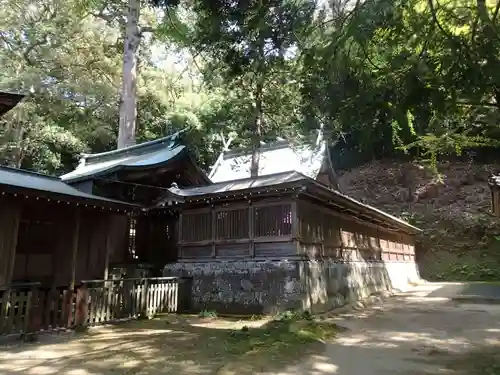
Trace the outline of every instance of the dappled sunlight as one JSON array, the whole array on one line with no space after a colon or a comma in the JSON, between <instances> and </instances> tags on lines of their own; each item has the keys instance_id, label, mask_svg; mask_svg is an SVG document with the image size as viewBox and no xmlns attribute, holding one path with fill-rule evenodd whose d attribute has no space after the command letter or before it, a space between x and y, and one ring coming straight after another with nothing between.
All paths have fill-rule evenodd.
<instances>
[{"instance_id":1,"label":"dappled sunlight","mask_svg":"<svg viewBox=\"0 0 500 375\"><path fill-rule=\"evenodd\" d=\"M337 372L338 368L339 367L335 365L330 363L324 362L316 362L318 363L314 363L313 368L316 371L318 371L325 374L333 374Z\"/></svg>"},{"instance_id":2,"label":"dappled sunlight","mask_svg":"<svg viewBox=\"0 0 500 375\"><path fill-rule=\"evenodd\" d=\"M333 341L315 346L313 350L307 351L305 346L298 346L283 358L269 355L271 348L260 350L250 340L262 341L262 337L245 336L246 330L268 330L270 319L245 320L176 315L167 315L156 319L92 328L87 333L40 336L39 343L27 344L18 341L8 346L0 346L0 375L35 375L50 374L73 375L147 374L158 375L249 375L257 373L271 375L369 375L400 372L404 374L439 373L440 367L435 361L472 350L476 346L500 346L500 306L469 305L438 301L418 294L435 290L425 284L425 291L418 290L399 294L383 301L379 300L372 305L361 305L321 315L321 324L336 324L336 336ZM243 352L225 352L225 345L246 345Z\"/></svg>"}]
</instances>

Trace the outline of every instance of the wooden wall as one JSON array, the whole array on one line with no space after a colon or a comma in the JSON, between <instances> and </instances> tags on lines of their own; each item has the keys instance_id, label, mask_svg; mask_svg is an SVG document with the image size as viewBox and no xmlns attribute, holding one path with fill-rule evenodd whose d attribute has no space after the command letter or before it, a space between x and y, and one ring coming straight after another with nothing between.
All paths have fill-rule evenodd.
<instances>
[{"instance_id":1,"label":"wooden wall","mask_svg":"<svg viewBox=\"0 0 500 375\"><path fill-rule=\"evenodd\" d=\"M284 196L281 200L273 199L245 202L234 202L212 207L185 209L180 216L179 241L180 257L184 259L193 259L262 258L280 258L294 256L306 256L310 258L324 257L348 261L414 261L414 236L400 232L392 231L352 216L344 214L330 207L304 199L293 200Z\"/></svg>"},{"instance_id":2,"label":"wooden wall","mask_svg":"<svg viewBox=\"0 0 500 375\"><path fill-rule=\"evenodd\" d=\"M415 241L414 236L400 232L395 232L359 219L308 201L300 200L298 204L298 219L299 223L297 236L299 243L299 254L303 254L312 258L321 257L326 257L348 261L414 261L415 249Z\"/></svg>"},{"instance_id":3,"label":"wooden wall","mask_svg":"<svg viewBox=\"0 0 500 375\"><path fill-rule=\"evenodd\" d=\"M4 197L0 197L0 288L4 287L11 281L15 258L15 250L17 242L17 234L21 210L21 206L15 201L9 200Z\"/></svg>"},{"instance_id":4,"label":"wooden wall","mask_svg":"<svg viewBox=\"0 0 500 375\"><path fill-rule=\"evenodd\" d=\"M163 268L167 263L175 262L178 257L177 241L178 227L177 228L178 218L173 216L144 216L136 218L136 227L135 250L139 261L150 264L153 268L154 276L162 276Z\"/></svg>"},{"instance_id":5,"label":"wooden wall","mask_svg":"<svg viewBox=\"0 0 500 375\"><path fill-rule=\"evenodd\" d=\"M76 281L84 279L102 279L112 256L123 259L127 251L126 242L126 230L127 220L126 216L115 215L99 210L94 210L71 204L66 204L34 199L28 199L5 196L0 202L0 286L12 283L39 282L46 286L69 286L74 276ZM78 241L76 254L74 254L75 232L78 228ZM75 267L73 271L73 259L75 255Z\"/></svg>"},{"instance_id":6,"label":"wooden wall","mask_svg":"<svg viewBox=\"0 0 500 375\"><path fill-rule=\"evenodd\" d=\"M244 202L236 202L218 206L183 210L179 222L179 257L186 259L205 259L216 258L223 259L253 257L282 257L296 254L296 245L293 240L293 222L292 217L295 210L295 203L289 198Z\"/></svg>"}]
</instances>

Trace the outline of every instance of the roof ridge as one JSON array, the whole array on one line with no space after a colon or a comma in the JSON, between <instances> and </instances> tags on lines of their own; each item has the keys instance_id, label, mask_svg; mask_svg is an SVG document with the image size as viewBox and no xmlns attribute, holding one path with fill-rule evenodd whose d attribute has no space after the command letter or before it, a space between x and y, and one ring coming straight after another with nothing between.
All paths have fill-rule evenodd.
<instances>
[{"instance_id":1,"label":"roof ridge","mask_svg":"<svg viewBox=\"0 0 500 375\"><path fill-rule=\"evenodd\" d=\"M138 150L146 149L152 146L163 144L167 141L174 141L183 133L188 129L186 128L164 137L123 148L94 154L81 154L81 159L83 159L87 162L97 161L102 158L104 158L121 155L125 155L130 152L132 153Z\"/></svg>"}]
</instances>

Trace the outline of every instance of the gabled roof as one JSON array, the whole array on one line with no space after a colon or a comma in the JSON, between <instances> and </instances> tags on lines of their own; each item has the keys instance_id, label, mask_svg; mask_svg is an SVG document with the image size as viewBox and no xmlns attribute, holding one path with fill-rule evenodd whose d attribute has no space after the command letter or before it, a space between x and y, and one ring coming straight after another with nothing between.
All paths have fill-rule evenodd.
<instances>
[{"instance_id":1,"label":"gabled roof","mask_svg":"<svg viewBox=\"0 0 500 375\"><path fill-rule=\"evenodd\" d=\"M332 180L335 180L335 174L332 167L327 142L318 138L315 146L303 145L293 145L287 141L281 140L271 144L267 144L260 147L259 168L258 176L262 176L285 172L291 172L295 171L316 180L320 172L326 172L332 175ZM239 149L223 152L213 167L209 176L212 181L216 183L250 177L251 157L251 151Z\"/></svg>"},{"instance_id":2,"label":"gabled roof","mask_svg":"<svg viewBox=\"0 0 500 375\"><path fill-rule=\"evenodd\" d=\"M186 155L189 156L187 148L181 142L180 135L185 131L182 131L166 137L121 149L97 154L85 154L81 157L79 166L73 171L61 176L62 180L69 183L73 183L79 181L87 180L123 170L140 169L159 167L178 158ZM199 171L208 182L208 179L201 170Z\"/></svg>"},{"instance_id":3,"label":"gabled roof","mask_svg":"<svg viewBox=\"0 0 500 375\"><path fill-rule=\"evenodd\" d=\"M257 195L265 189L277 192L286 189L298 189L304 193L309 191L314 193L316 196L320 193L328 198L329 202L344 209L354 215L393 225L401 229L414 233L420 232L421 230L405 221L376 208L358 201L342 193L298 172L292 171L268 175L231 181L217 183L207 186L183 189L173 187L168 189L171 195L177 198L179 202L199 201L204 199L223 198L234 196Z\"/></svg>"},{"instance_id":4,"label":"gabled roof","mask_svg":"<svg viewBox=\"0 0 500 375\"><path fill-rule=\"evenodd\" d=\"M0 116L1 116L6 113L17 105L24 97L24 95L15 93L1 92L0 93Z\"/></svg>"},{"instance_id":5,"label":"gabled roof","mask_svg":"<svg viewBox=\"0 0 500 375\"><path fill-rule=\"evenodd\" d=\"M5 188L17 191L30 191L39 195L49 197L56 196L61 200L66 200L89 201L98 204L108 204L117 205L130 208L139 207L135 205L120 201L106 198L83 192L68 185L63 182L58 178L30 171L3 166L0 166L0 188Z\"/></svg>"}]
</instances>

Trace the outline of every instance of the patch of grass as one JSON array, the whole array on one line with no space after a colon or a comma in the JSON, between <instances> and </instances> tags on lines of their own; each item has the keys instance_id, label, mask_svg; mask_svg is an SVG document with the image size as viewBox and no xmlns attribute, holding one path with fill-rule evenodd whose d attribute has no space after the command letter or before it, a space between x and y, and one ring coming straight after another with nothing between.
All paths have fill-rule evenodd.
<instances>
[{"instance_id":1,"label":"patch of grass","mask_svg":"<svg viewBox=\"0 0 500 375\"><path fill-rule=\"evenodd\" d=\"M217 318L217 313L216 311L202 310L198 315L199 317L206 318Z\"/></svg>"},{"instance_id":2,"label":"patch of grass","mask_svg":"<svg viewBox=\"0 0 500 375\"><path fill-rule=\"evenodd\" d=\"M251 374L283 367L295 363L305 356L322 351L325 342L334 339L340 328L334 324L315 321L309 314L289 312L278 315L275 319L259 328L252 328L244 325L240 330L226 332L225 337L221 340L223 347L222 357L226 359L225 364L218 370L217 375L241 374Z\"/></svg>"},{"instance_id":3,"label":"patch of grass","mask_svg":"<svg viewBox=\"0 0 500 375\"><path fill-rule=\"evenodd\" d=\"M227 353L233 355L246 357L264 354L265 357L286 357L295 352L306 352L311 345L318 344L331 340L335 337L338 331L338 327L334 324L322 322L318 322L311 319L300 319L294 316L288 315L284 318L273 320L261 328L251 328L244 326L240 331L230 331L224 341L224 348Z\"/></svg>"}]
</instances>

